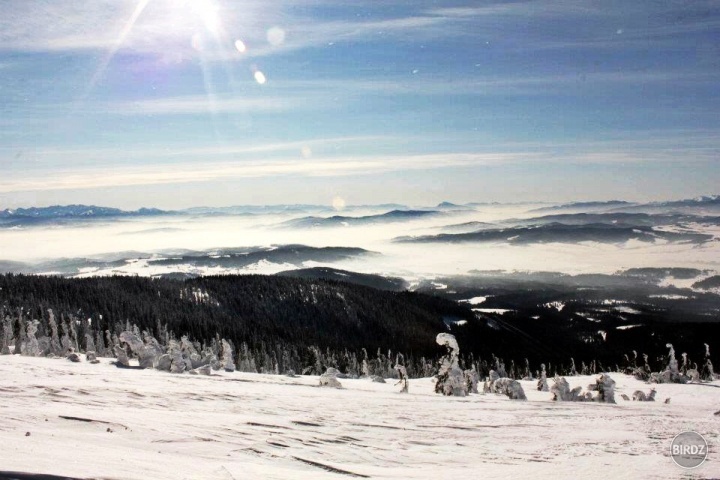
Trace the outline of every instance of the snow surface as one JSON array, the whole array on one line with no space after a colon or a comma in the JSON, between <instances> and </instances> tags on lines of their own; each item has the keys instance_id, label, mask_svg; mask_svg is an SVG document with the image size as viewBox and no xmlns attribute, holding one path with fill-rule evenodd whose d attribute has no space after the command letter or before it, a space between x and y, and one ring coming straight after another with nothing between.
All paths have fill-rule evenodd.
<instances>
[{"instance_id":1,"label":"snow surface","mask_svg":"<svg viewBox=\"0 0 720 480\"><path fill-rule=\"evenodd\" d=\"M433 394L432 379L410 380L409 394L398 394L399 386L342 378L343 389L319 388L317 376L293 377L220 372L208 377L172 374L150 370L118 369L102 358L99 366L56 359L0 356L0 471L19 471L105 479L293 479L368 478L387 479L508 478L602 478L708 478L720 476L720 421L712 414L720 408L720 382L698 385L659 384L656 402L627 402L619 396L651 387L626 375L614 374L617 404L552 402L550 392L537 392L534 381L521 381L529 401L514 401L494 393L457 398ZM710 445L708 459L701 467L687 472L674 464L669 454L673 436L689 429L703 434ZM589 385L595 377L566 377L571 387Z\"/></svg>"},{"instance_id":2,"label":"snow surface","mask_svg":"<svg viewBox=\"0 0 720 480\"><path fill-rule=\"evenodd\" d=\"M469 299L464 300L460 300L461 303L468 303L472 305L476 305L484 303L487 299L489 297L483 296L477 296Z\"/></svg>"},{"instance_id":3,"label":"snow surface","mask_svg":"<svg viewBox=\"0 0 720 480\"><path fill-rule=\"evenodd\" d=\"M472 310L476 312L484 313L497 314L503 314L505 313L515 311L511 309L493 308L473 308Z\"/></svg>"}]
</instances>

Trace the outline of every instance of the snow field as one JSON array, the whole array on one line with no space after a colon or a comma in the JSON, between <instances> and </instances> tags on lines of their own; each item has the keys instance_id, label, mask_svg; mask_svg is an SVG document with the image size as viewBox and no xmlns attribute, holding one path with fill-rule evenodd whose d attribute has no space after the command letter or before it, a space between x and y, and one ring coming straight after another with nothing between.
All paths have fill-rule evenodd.
<instances>
[{"instance_id":1,"label":"snow field","mask_svg":"<svg viewBox=\"0 0 720 480\"><path fill-rule=\"evenodd\" d=\"M720 419L712 414L720 408L720 382L699 385L657 384L657 402L631 402L620 397L652 386L615 372L617 404L552 402L550 392L537 392L534 381L521 381L529 401L513 401L502 395L473 395L462 398L434 395L432 378L410 380L410 394L399 394L393 381L382 384L363 379L340 379L344 389L319 388L317 376L290 377L242 373L215 372L211 377L172 374L151 370L118 369L102 358L99 365L14 355L0 357L0 470L59 474L76 477L118 479L295 479L354 478L403 479L488 478L570 478L595 477L601 472L603 478L720 478L717 443L720 436ZM674 464L669 454L673 436L689 429L703 434L709 445L709 457L701 467L687 472ZM596 376L566 377L571 387L591 384Z\"/></svg>"}]
</instances>

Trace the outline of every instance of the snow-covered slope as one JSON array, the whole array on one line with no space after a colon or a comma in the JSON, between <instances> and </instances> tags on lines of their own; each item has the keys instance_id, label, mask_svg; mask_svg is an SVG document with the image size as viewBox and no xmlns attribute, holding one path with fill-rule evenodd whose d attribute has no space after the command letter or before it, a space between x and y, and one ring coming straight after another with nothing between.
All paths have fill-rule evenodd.
<instances>
[{"instance_id":1,"label":"snow-covered slope","mask_svg":"<svg viewBox=\"0 0 720 480\"><path fill-rule=\"evenodd\" d=\"M720 421L712 414L720 408L720 382L702 385L656 385L658 402L626 402L619 395L650 387L622 374L615 374L617 405L590 403L554 403L549 392L537 392L533 382L522 382L529 401L515 401L491 394L458 398L433 395L431 379L410 380L410 394L397 394L400 387L361 380L341 379L344 389L319 388L317 377L290 377L221 372L208 377L169 374L150 370L117 369L104 358L100 365L5 355L0 358L0 471L48 473L84 478L131 479L282 479L367 478L390 479L514 478L680 478L708 478L720 476ZM687 473L674 464L668 453L673 436L687 429L702 433L710 445L709 459L700 467ZM569 385L586 387L593 377L568 377Z\"/></svg>"}]
</instances>

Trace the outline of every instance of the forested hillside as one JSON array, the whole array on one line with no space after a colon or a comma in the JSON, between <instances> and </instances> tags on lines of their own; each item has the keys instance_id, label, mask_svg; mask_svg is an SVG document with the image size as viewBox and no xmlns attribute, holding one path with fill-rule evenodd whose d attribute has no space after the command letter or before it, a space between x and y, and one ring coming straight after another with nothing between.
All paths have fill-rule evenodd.
<instances>
[{"instance_id":1,"label":"forested hillside","mask_svg":"<svg viewBox=\"0 0 720 480\"><path fill-rule=\"evenodd\" d=\"M472 312L472 305L422 293L389 291L329 279L252 275L211 276L188 279L134 277L97 277L78 279L46 276L0 275L0 315L16 339L23 339L28 320L39 319L37 338L50 337L50 309L62 327L74 329L78 348L86 349L88 333L100 354L112 355L111 345L122 331L133 329L150 334L162 342L185 335L198 345L208 345L223 338L233 343L240 369L264 372L303 371L321 373L324 367L333 366L351 373L358 373L365 358L376 373L391 376L399 352L411 375L431 375L435 359L445 351L435 343L436 334L449 331L457 337L466 368L473 364L482 374L502 358L510 375L536 372L544 361L551 373L570 371L573 358L579 370L585 366L588 372L626 367L633 355L649 354L651 364L663 365L667 343L673 343L692 360L699 361L705 349L703 343L716 338L718 324L714 322L676 324L664 318L673 312L633 314L638 324L629 329L621 311L609 311L605 305L564 294L567 308L558 308L546 303L557 296L559 291L492 290L491 307L517 309L502 315ZM580 315L595 304L594 318L590 322ZM465 296L488 291L469 288Z\"/></svg>"},{"instance_id":2,"label":"forested hillside","mask_svg":"<svg viewBox=\"0 0 720 480\"><path fill-rule=\"evenodd\" d=\"M59 319L73 318L81 348L87 332L97 339L99 331L117 334L135 324L140 331L148 331L157 338L186 335L195 342L208 343L219 337L231 340L239 350L245 349L254 359L258 370L272 371L277 365L264 365L265 358L276 363L284 356L297 358L295 368L314 363L313 355L318 351L335 358L355 357L364 349L374 353L380 349L390 362L395 352L403 352L409 363L422 356L433 357L442 352L434 340L437 333L446 330L444 318L472 320L473 314L468 308L442 298L407 292L388 292L342 282L256 275L204 277L186 280L134 277L99 277L80 279L40 276L0 275L0 305L4 311L2 316L12 318L15 338L20 336L20 319L40 319L38 337L49 334L47 320L50 308Z\"/></svg>"}]
</instances>

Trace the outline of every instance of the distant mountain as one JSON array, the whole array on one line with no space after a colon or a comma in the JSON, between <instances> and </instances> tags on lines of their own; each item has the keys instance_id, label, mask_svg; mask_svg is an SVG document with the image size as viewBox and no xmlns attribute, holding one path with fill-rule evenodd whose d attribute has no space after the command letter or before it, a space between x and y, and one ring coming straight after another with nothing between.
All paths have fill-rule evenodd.
<instances>
[{"instance_id":1,"label":"distant mountain","mask_svg":"<svg viewBox=\"0 0 720 480\"><path fill-rule=\"evenodd\" d=\"M440 227L436 229L445 233L468 233L475 232L480 230L495 229L499 228L499 225L491 223L476 221L467 222L458 224L453 224Z\"/></svg>"},{"instance_id":2,"label":"distant mountain","mask_svg":"<svg viewBox=\"0 0 720 480\"><path fill-rule=\"evenodd\" d=\"M714 195L712 196L702 196L691 199L655 202L620 207L614 210L619 212L669 213L681 213L708 216L720 215L720 195Z\"/></svg>"},{"instance_id":3,"label":"distant mountain","mask_svg":"<svg viewBox=\"0 0 720 480\"><path fill-rule=\"evenodd\" d=\"M602 224L569 225L557 223L551 223L534 227L522 227L486 230L468 233L447 234L413 237L399 237L395 241L406 243L450 243L473 242L479 243L488 242L498 242L514 244L555 243L575 243L587 241L605 243L623 243L633 239L646 242L653 242L660 239L673 242L703 243L712 239L712 235L693 233L682 233L661 231L645 226L623 226Z\"/></svg>"},{"instance_id":4,"label":"distant mountain","mask_svg":"<svg viewBox=\"0 0 720 480\"><path fill-rule=\"evenodd\" d=\"M720 275L715 275L707 278L703 280L696 282L692 285L692 288L704 290L709 290L716 289L720 290Z\"/></svg>"},{"instance_id":5,"label":"distant mountain","mask_svg":"<svg viewBox=\"0 0 720 480\"><path fill-rule=\"evenodd\" d=\"M48 223L59 221L86 220L121 217L167 215L175 212L151 208L143 208L132 211L127 211L115 208L90 205L69 205L63 206L57 205L46 207L36 207L0 210L0 227L18 226Z\"/></svg>"},{"instance_id":6,"label":"distant mountain","mask_svg":"<svg viewBox=\"0 0 720 480\"><path fill-rule=\"evenodd\" d=\"M588 211L591 210L595 211L600 210L607 210L634 205L637 205L631 202L616 200L610 200L612 201L596 202L576 202L565 204L543 207L536 209L530 211L533 212L545 212L561 210Z\"/></svg>"},{"instance_id":7,"label":"distant mountain","mask_svg":"<svg viewBox=\"0 0 720 480\"><path fill-rule=\"evenodd\" d=\"M720 206L720 195L713 195L711 196L702 196L691 199L687 199L683 200L654 203L650 205L667 206L671 207L678 206L689 206L693 207L698 206Z\"/></svg>"},{"instance_id":8,"label":"distant mountain","mask_svg":"<svg viewBox=\"0 0 720 480\"><path fill-rule=\"evenodd\" d=\"M276 247L254 247L235 249L218 249L207 251L198 251L182 250L159 253L127 252L91 258L64 258L33 264L27 263L0 261L0 273L49 274L71 277L81 275L139 274L145 276L159 276L167 278L193 278L210 270L216 273L225 273L259 265L275 264L304 267L306 262L331 263L340 261L373 256L381 254L360 248L342 247L328 247L320 248L301 245L284 245Z\"/></svg>"},{"instance_id":9,"label":"distant mountain","mask_svg":"<svg viewBox=\"0 0 720 480\"><path fill-rule=\"evenodd\" d=\"M676 279L693 279L702 275L706 272L703 270L692 268L667 268L646 267L642 268L631 268L617 273L616 275L657 283L668 277L672 277Z\"/></svg>"},{"instance_id":10,"label":"distant mountain","mask_svg":"<svg viewBox=\"0 0 720 480\"><path fill-rule=\"evenodd\" d=\"M686 223L696 223L716 225L720 224L720 217L709 217L679 213L658 213L654 214L646 213L614 212L606 213L571 213L548 215L519 220L511 219L501 223L514 226L521 226L540 225L552 223L560 223L568 225L609 224L631 226L653 226L674 225Z\"/></svg>"},{"instance_id":11,"label":"distant mountain","mask_svg":"<svg viewBox=\"0 0 720 480\"><path fill-rule=\"evenodd\" d=\"M0 218L49 218L72 217L92 217L115 216L123 216L158 215L170 213L166 211L153 208L143 208L133 211L127 211L115 208L90 205L69 205L63 206L58 205L46 207L36 207L12 209L7 209L0 211Z\"/></svg>"},{"instance_id":12,"label":"distant mountain","mask_svg":"<svg viewBox=\"0 0 720 480\"><path fill-rule=\"evenodd\" d=\"M286 228L306 228L329 227L338 227L398 222L434 217L444 215L445 213L432 210L393 210L386 213L375 215L371 215L356 217L347 216L315 217L305 217L282 222L280 226Z\"/></svg>"},{"instance_id":13,"label":"distant mountain","mask_svg":"<svg viewBox=\"0 0 720 480\"><path fill-rule=\"evenodd\" d=\"M395 291L402 291L407 289L408 285L406 281L400 278L370 274L366 274L344 270L325 267L317 267L313 268L290 270L278 273L275 275L299 278L312 279L318 279L340 281L375 288L380 290Z\"/></svg>"},{"instance_id":14,"label":"distant mountain","mask_svg":"<svg viewBox=\"0 0 720 480\"><path fill-rule=\"evenodd\" d=\"M329 263L365 256L380 255L362 248L340 247L327 247L319 248L302 245L286 245L267 249L221 250L196 254L191 254L167 258L147 259L148 266L159 265L165 266L172 265L202 267L244 268L262 262L302 266L307 261Z\"/></svg>"},{"instance_id":15,"label":"distant mountain","mask_svg":"<svg viewBox=\"0 0 720 480\"><path fill-rule=\"evenodd\" d=\"M456 211L475 211L475 209L470 206L466 205L460 205L449 202L442 202L436 205L435 209L439 210Z\"/></svg>"}]
</instances>

